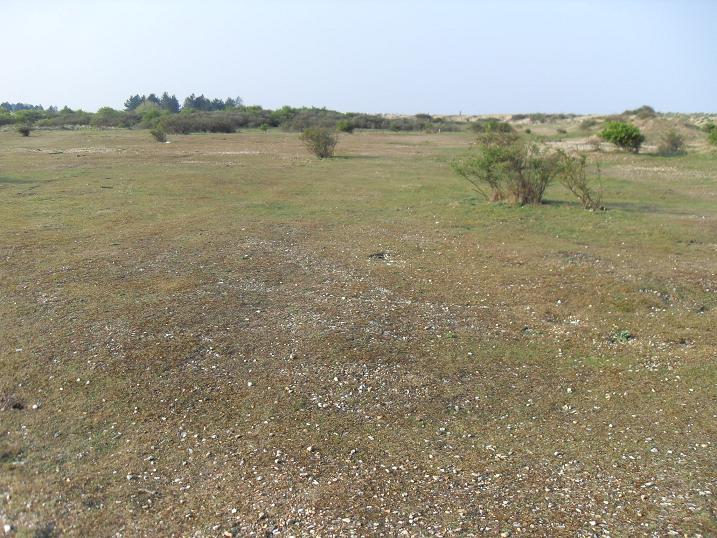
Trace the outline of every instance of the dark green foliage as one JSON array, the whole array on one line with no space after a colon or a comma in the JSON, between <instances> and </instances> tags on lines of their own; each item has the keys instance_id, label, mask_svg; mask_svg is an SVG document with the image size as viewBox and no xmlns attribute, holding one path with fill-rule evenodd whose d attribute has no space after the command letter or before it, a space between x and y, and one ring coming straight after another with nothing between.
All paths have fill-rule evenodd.
<instances>
[{"instance_id":1,"label":"dark green foliage","mask_svg":"<svg viewBox=\"0 0 717 538\"><path fill-rule=\"evenodd\" d=\"M311 153L321 159L333 157L335 148L338 142L338 138L331 130L323 128L308 128L300 135L300 139Z\"/></svg>"},{"instance_id":2,"label":"dark green foliage","mask_svg":"<svg viewBox=\"0 0 717 538\"><path fill-rule=\"evenodd\" d=\"M354 125L350 122L352 121L348 120L344 119L345 120L340 120L336 125L336 130L340 132L349 133L353 133L354 131Z\"/></svg>"},{"instance_id":3,"label":"dark green foliage","mask_svg":"<svg viewBox=\"0 0 717 538\"><path fill-rule=\"evenodd\" d=\"M674 129L671 129L662 135L658 148L658 154L665 156L671 156L683 154L685 145L684 137Z\"/></svg>"},{"instance_id":4,"label":"dark green foliage","mask_svg":"<svg viewBox=\"0 0 717 538\"><path fill-rule=\"evenodd\" d=\"M159 104L162 109L170 113L178 113L180 109L179 103L175 95L169 95L166 91L161 96Z\"/></svg>"},{"instance_id":5,"label":"dark green foliage","mask_svg":"<svg viewBox=\"0 0 717 538\"><path fill-rule=\"evenodd\" d=\"M145 97L137 94L129 97L124 104L126 111L133 111L145 101Z\"/></svg>"},{"instance_id":6,"label":"dark green foliage","mask_svg":"<svg viewBox=\"0 0 717 538\"><path fill-rule=\"evenodd\" d=\"M636 116L640 119L647 119L656 117L657 113L653 107L646 105L645 105L633 110L627 110L622 114L627 115L632 115Z\"/></svg>"},{"instance_id":7,"label":"dark green foliage","mask_svg":"<svg viewBox=\"0 0 717 538\"><path fill-rule=\"evenodd\" d=\"M609 121L599 135L603 139L614 144L621 149L633 152L638 153L641 146L645 139L639 128L631 124L623 122Z\"/></svg>"},{"instance_id":8,"label":"dark green foliage","mask_svg":"<svg viewBox=\"0 0 717 538\"><path fill-rule=\"evenodd\" d=\"M25 137L29 136L32 130L32 126L28 124L22 124L17 127L17 132L22 135L21 136Z\"/></svg>"},{"instance_id":9,"label":"dark green foliage","mask_svg":"<svg viewBox=\"0 0 717 538\"><path fill-rule=\"evenodd\" d=\"M537 204L541 202L546 189L557 172L557 158L541 146L524 142L514 138L512 142L508 142L506 138L495 136L492 141L479 143L475 152L471 155L452 161L452 167L456 173L471 183L477 192L494 201L507 201L518 205ZM489 192L485 191L486 186Z\"/></svg>"},{"instance_id":10,"label":"dark green foliage","mask_svg":"<svg viewBox=\"0 0 717 538\"><path fill-rule=\"evenodd\" d=\"M708 135L708 142L713 145L717 145L717 129L713 129Z\"/></svg>"},{"instance_id":11,"label":"dark green foliage","mask_svg":"<svg viewBox=\"0 0 717 538\"><path fill-rule=\"evenodd\" d=\"M162 117L158 123L158 127L168 133L183 134L188 134L194 132L231 133L235 132L237 128L237 124L230 115L218 113L184 113L170 115Z\"/></svg>"},{"instance_id":12,"label":"dark green foliage","mask_svg":"<svg viewBox=\"0 0 717 538\"><path fill-rule=\"evenodd\" d=\"M91 119L91 125L98 127L117 127L128 128L137 124L141 119L139 115L134 112L119 111L111 108L112 107L103 107L98 110Z\"/></svg>"},{"instance_id":13,"label":"dark green foliage","mask_svg":"<svg viewBox=\"0 0 717 538\"><path fill-rule=\"evenodd\" d=\"M34 105L23 103L14 103L4 102L0 104L0 109L4 110L8 112L16 112L24 110L29 110L44 111L42 105Z\"/></svg>"},{"instance_id":14,"label":"dark green foliage","mask_svg":"<svg viewBox=\"0 0 717 538\"><path fill-rule=\"evenodd\" d=\"M515 131L509 123L494 119L477 120L470 124L470 129L477 133L511 133Z\"/></svg>"},{"instance_id":15,"label":"dark green foliage","mask_svg":"<svg viewBox=\"0 0 717 538\"><path fill-rule=\"evenodd\" d=\"M558 128L557 131L558 134L567 134L567 130L566 130L563 128Z\"/></svg>"}]
</instances>

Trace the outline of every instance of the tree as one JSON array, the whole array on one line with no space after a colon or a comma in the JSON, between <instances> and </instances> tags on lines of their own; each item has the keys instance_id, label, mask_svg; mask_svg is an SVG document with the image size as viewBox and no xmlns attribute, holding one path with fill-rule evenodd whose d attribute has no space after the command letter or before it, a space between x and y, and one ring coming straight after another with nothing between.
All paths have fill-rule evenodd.
<instances>
[{"instance_id":1,"label":"tree","mask_svg":"<svg viewBox=\"0 0 717 538\"><path fill-rule=\"evenodd\" d=\"M338 138L331 130L322 128L309 128L304 130L299 139L304 143L308 150L320 159L333 157L336 146L338 142Z\"/></svg>"},{"instance_id":2,"label":"tree","mask_svg":"<svg viewBox=\"0 0 717 538\"><path fill-rule=\"evenodd\" d=\"M173 113L178 113L180 109L180 105L175 95L169 96L167 92L164 92L160 99L160 105L162 109L168 112Z\"/></svg>"},{"instance_id":3,"label":"tree","mask_svg":"<svg viewBox=\"0 0 717 538\"><path fill-rule=\"evenodd\" d=\"M126 111L132 111L134 110L145 101L145 97L137 94L129 97L124 104Z\"/></svg>"},{"instance_id":4,"label":"tree","mask_svg":"<svg viewBox=\"0 0 717 538\"><path fill-rule=\"evenodd\" d=\"M638 153L645 138L638 127L628 123L617 121L612 121L607 123L604 129L600 132L599 136L605 140L614 144L618 147L624 150Z\"/></svg>"}]
</instances>

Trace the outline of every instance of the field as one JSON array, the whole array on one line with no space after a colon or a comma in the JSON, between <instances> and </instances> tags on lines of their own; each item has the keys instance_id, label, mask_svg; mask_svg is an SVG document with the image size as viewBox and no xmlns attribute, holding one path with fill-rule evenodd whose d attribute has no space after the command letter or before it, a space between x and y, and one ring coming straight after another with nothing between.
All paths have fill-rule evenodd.
<instances>
[{"instance_id":1,"label":"field","mask_svg":"<svg viewBox=\"0 0 717 538\"><path fill-rule=\"evenodd\" d=\"M542 206L518 208L484 201L450 170L449 161L471 145L470 133L359 132L341 137L336 158L322 161L309 157L294 134L276 131L170 137L171 144L156 144L145 130L75 131L0 132L0 298L0 523L15 536L470 536L717 536L717 154L694 142L686 157L602 153L606 211L585 212L560 185L552 185Z\"/></svg>"}]
</instances>

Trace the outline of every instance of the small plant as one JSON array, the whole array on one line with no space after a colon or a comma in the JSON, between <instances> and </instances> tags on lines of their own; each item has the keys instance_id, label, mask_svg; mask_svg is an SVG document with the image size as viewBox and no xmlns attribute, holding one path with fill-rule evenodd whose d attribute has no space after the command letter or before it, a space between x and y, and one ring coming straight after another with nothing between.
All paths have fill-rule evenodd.
<instances>
[{"instance_id":1,"label":"small plant","mask_svg":"<svg viewBox=\"0 0 717 538\"><path fill-rule=\"evenodd\" d=\"M339 120L336 125L336 130L340 132L349 133L349 134L353 133L355 128L352 122L348 120Z\"/></svg>"},{"instance_id":2,"label":"small plant","mask_svg":"<svg viewBox=\"0 0 717 538\"><path fill-rule=\"evenodd\" d=\"M262 123L259 127L260 130L265 133L269 130L270 125L266 123Z\"/></svg>"},{"instance_id":3,"label":"small plant","mask_svg":"<svg viewBox=\"0 0 717 538\"><path fill-rule=\"evenodd\" d=\"M622 330L618 332L613 336L613 341L621 343L626 343L633 339L634 339L634 335L630 331L626 330Z\"/></svg>"},{"instance_id":4,"label":"small plant","mask_svg":"<svg viewBox=\"0 0 717 538\"><path fill-rule=\"evenodd\" d=\"M592 176L588 175L588 160L584 154L573 156L562 150L557 151L558 165L558 169L557 176L559 181L574 195L578 198L585 209L596 210L602 208L602 187L600 169L599 164L596 164L596 175ZM599 190L595 190L591 185L596 179L600 186Z\"/></svg>"},{"instance_id":5,"label":"small plant","mask_svg":"<svg viewBox=\"0 0 717 538\"><path fill-rule=\"evenodd\" d=\"M157 142L163 143L167 141L167 138L166 133L164 130L157 128L150 130L151 134Z\"/></svg>"},{"instance_id":6,"label":"small plant","mask_svg":"<svg viewBox=\"0 0 717 538\"><path fill-rule=\"evenodd\" d=\"M533 131L529 128L527 128L524 130L525 134L531 134L532 132Z\"/></svg>"},{"instance_id":7,"label":"small plant","mask_svg":"<svg viewBox=\"0 0 717 538\"><path fill-rule=\"evenodd\" d=\"M593 118L587 118L580 122L580 128L583 130L589 130L597 125L597 120Z\"/></svg>"},{"instance_id":8,"label":"small plant","mask_svg":"<svg viewBox=\"0 0 717 538\"><path fill-rule=\"evenodd\" d=\"M28 124L24 124L17 127L17 131L21 136L26 137L30 136L31 131L33 130L32 126Z\"/></svg>"},{"instance_id":9,"label":"small plant","mask_svg":"<svg viewBox=\"0 0 717 538\"><path fill-rule=\"evenodd\" d=\"M557 131L557 133L562 134L567 134L567 130L566 130L562 128L558 128Z\"/></svg>"},{"instance_id":10,"label":"small plant","mask_svg":"<svg viewBox=\"0 0 717 538\"><path fill-rule=\"evenodd\" d=\"M323 128L308 128L300 135L300 139L311 153L320 159L333 157L336 146L338 142L338 138L331 130Z\"/></svg>"},{"instance_id":11,"label":"small plant","mask_svg":"<svg viewBox=\"0 0 717 538\"><path fill-rule=\"evenodd\" d=\"M600 133L600 137L607 141L612 143L621 149L633 152L638 153L645 138L638 127L628 123L617 121L610 121Z\"/></svg>"},{"instance_id":12,"label":"small plant","mask_svg":"<svg viewBox=\"0 0 717 538\"><path fill-rule=\"evenodd\" d=\"M673 128L662 135L661 141L658 146L658 154L664 156L672 156L682 154L684 153L684 145L685 147L684 137Z\"/></svg>"}]
</instances>

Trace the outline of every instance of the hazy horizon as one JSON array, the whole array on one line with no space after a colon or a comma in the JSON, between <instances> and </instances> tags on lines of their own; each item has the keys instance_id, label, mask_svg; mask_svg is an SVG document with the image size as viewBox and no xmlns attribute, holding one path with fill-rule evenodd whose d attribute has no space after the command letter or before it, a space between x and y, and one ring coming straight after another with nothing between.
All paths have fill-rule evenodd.
<instances>
[{"instance_id":1,"label":"hazy horizon","mask_svg":"<svg viewBox=\"0 0 717 538\"><path fill-rule=\"evenodd\" d=\"M665 112L715 112L717 38L711 26L717 18L717 3L706 1L679 2L635 0L623 2L553 1L473 2L455 0L381 3L373 0L349 1L340 4L324 0L244 2L210 0L198 6L185 0L145 2L134 0L85 1L7 0L3 10L7 24L0 38L3 48L14 53L5 57L0 100L95 110L103 105L121 109L128 95L168 92L182 99L192 93L221 98L241 96L245 103L273 109L284 105L324 107L349 112L459 114L552 112L605 114L648 105Z\"/></svg>"}]
</instances>

